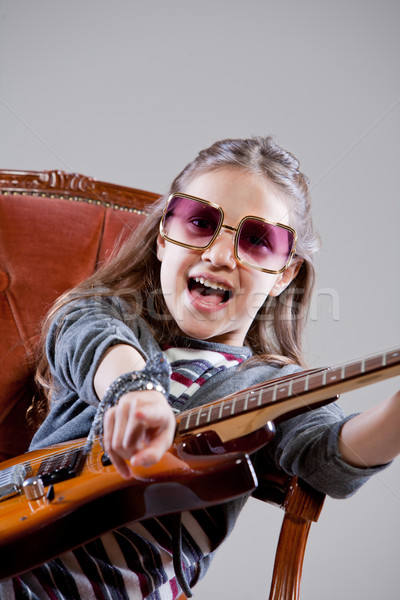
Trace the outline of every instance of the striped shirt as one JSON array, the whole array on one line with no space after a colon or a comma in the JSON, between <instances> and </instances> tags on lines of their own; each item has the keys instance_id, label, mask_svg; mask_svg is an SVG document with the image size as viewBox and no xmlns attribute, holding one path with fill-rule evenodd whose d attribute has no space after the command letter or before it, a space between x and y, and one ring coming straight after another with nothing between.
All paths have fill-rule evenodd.
<instances>
[{"instance_id":1,"label":"striped shirt","mask_svg":"<svg viewBox=\"0 0 400 600\"><path fill-rule=\"evenodd\" d=\"M174 569L173 555L176 550L176 536L181 536L181 569L186 581L193 584L205 574L212 557L212 542L219 530L213 511L204 510L186 511L181 514L179 524L176 515L168 515L139 522L133 522L75 550L68 552L30 572L0 584L0 600L93 600L175 600L181 593L180 579ZM169 401L175 413L183 410L189 398L211 377L222 370L235 367L247 357L214 351L185 348L166 347L164 351L172 369Z\"/></svg>"},{"instance_id":2,"label":"striped shirt","mask_svg":"<svg viewBox=\"0 0 400 600\"><path fill-rule=\"evenodd\" d=\"M179 412L184 409L188 400L206 381L219 372L228 368L237 366L244 360L244 356L207 350L200 351L196 348L186 348L164 347L163 350L171 366L172 371L171 378L169 401L175 412Z\"/></svg>"}]
</instances>

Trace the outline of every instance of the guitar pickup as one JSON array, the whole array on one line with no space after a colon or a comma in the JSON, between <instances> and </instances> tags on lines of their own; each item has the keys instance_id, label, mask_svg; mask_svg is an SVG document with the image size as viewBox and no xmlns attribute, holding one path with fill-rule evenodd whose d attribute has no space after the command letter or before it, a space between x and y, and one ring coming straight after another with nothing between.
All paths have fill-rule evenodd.
<instances>
[{"instance_id":1,"label":"guitar pickup","mask_svg":"<svg viewBox=\"0 0 400 600\"><path fill-rule=\"evenodd\" d=\"M41 464L37 474L40 478L45 486L61 481L72 478L78 475L82 467L85 456L82 448L81 448L62 453L45 458Z\"/></svg>"},{"instance_id":2,"label":"guitar pickup","mask_svg":"<svg viewBox=\"0 0 400 600\"><path fill-rule=\"evenodd\" d=\"M26 464L17 464L0 471L0 501L6 500L8 498L17 495L21 492L23 482L31 470Z\"/></svg>"}]
</instances>

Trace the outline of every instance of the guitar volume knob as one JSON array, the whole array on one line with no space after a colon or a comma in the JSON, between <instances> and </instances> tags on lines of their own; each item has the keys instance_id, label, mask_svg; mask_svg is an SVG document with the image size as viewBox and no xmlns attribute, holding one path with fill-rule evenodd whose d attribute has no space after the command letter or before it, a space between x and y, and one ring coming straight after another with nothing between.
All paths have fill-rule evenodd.
<instances>
[{"instance_id":1,"label":"guitar volume knob","mask_svg":"<svg viewBox=\"0 0 400 600\"><path fill-rule=\"evenodd\" d=\"M27 479L23 482L23 489L25 494L28 501L36 500L42 497L45 493L45 489L42 481L38 476L34 476Z\"/></svg>"}]
</instances>

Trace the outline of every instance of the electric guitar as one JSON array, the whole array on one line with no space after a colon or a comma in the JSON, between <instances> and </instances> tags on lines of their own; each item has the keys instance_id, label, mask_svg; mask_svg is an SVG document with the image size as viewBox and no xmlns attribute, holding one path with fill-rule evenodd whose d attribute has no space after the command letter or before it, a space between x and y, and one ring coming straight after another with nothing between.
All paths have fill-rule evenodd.
<instances>
[{"instance_id":1,"label":"electric guitar","mask_svg":"<svg viewBox=\"0 0 400 600\"><path fill-rule=\"evenodd\" d=\"M123 524L169 513L204 508L251 492L257 487L257 479L249 456L273 439L276 422L334 401L338 394L400 374L400 348L376 356L332 369L326 368L305 371L259 384L211 403L181 413L176 417L177 427L173 445L160 462L151 467L134 467L132 479L125 480L117 472L104 453L98 439L89 453L84 452L85 438L28 453L0 464L0 579L12 576L32 568Z\"/></svg>"}]
</instances>

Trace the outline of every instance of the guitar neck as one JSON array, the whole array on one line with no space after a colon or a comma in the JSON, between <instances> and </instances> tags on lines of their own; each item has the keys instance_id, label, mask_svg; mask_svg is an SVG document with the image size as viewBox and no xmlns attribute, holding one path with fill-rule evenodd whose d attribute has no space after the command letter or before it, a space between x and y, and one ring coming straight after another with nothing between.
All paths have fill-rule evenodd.
<instances>
[{"instance_id":1,"label":"guitar neck","mask_svg":"<svg viewBox=\"0 0 400 600\"><path fill-rule=\"evenodd\" d=\"M338 394L368 385L400 374L400 348L334 368L326 368L298 373L248 388L219 400L182 413L177 418L177 434L183 438L185 435L212 429L218 433L223 442L240 437L262 427L270 421L277 421L289 418L335 400Z\"/></svg>"}]
</instances>

